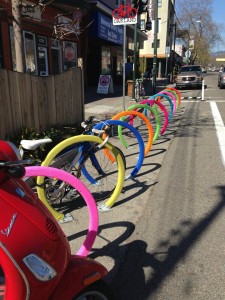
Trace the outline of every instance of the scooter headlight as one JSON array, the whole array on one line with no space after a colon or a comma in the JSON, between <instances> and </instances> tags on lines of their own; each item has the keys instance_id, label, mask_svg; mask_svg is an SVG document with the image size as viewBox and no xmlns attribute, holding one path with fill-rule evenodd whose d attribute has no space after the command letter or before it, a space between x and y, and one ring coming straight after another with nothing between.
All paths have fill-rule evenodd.
<instances>
[{"instance_id":1,"label":"scooter headlight","mask_svg":"<svg viewBox=\"0 0 225 300\"><path fill-rule=\"evenodd\" d=\"M22 259L25 264L35 277L41 281L48 281L55 277L57 274L57 272L47 263L42 259L36 255L35 254L31 254Z\"/></svg>"}]
</instances>

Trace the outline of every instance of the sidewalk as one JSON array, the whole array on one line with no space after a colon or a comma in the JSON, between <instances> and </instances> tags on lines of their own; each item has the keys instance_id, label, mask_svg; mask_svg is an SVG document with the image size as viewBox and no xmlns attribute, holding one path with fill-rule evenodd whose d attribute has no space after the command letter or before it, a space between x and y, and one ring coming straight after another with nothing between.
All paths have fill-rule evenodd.
<instances>
[{"instance_id":1,"label":"sidewalk","mask_svg":"<svg viewBox=\"0 0 225 300\"><path fill-rule=\"evenodd\" d=\"M114 94L97 94L97 87L95 86L89 87L85 92L85 120L91 115L95 115L96 120L102 120L111 118L114 114L124 110L124 106L126 109L136 101L131 100L131 96L125 96L125 100L123 97L123 89L122 85L114 85ZM158 79L156 83L156 88L157 92L162 91L165 87L169 85L167 79ZM152 93L152 82L150 79L145 85L145 98L151 97Z\"/></svg>"}]
</instances>

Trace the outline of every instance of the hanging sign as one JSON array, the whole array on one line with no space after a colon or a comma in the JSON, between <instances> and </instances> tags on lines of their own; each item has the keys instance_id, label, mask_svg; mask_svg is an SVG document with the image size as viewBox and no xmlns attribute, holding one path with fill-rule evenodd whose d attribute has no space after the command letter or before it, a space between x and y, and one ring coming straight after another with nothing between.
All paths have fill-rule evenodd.
<instances>
[{"instance_id":1,"label":"hanging sign","mask_svg":"<svg viewBox=\"0 0 225 300\"><path fill-rule=\"evenodd\" d=\"M127 5L121 5L112 12L113 21L113 25L121 25L132 24L136 24L137 22L137 9L131 6L129 2Z\"/></svg>"},{"instance_id":2,"label":"hanging sign","mask_svg":"<svg viewBox=\"0 0 225 300\"><path fill-rule=\"evenodd\" d=\"M106 94L115 92L113 90L113 84L111 75L100 75L98 84L97 93L102 94Z\"/></svg>"}]
</instances>

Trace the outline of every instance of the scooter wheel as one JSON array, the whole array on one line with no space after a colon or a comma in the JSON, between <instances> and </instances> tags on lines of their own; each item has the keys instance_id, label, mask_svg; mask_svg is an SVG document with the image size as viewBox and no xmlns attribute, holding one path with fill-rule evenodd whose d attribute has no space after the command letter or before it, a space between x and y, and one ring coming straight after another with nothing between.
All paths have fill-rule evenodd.
<instances>
[{"instance_id":1,"label":"scooter wheel","mask_svg":"<svg viewBox=\"0 0 225 300\"><path fill-rule=\"evenodd\" d=\"M87 299L98 300L116 300L116 298L112 289L106 282L100 279L87 287L83 290L82 291L79 295L72 299L75 300L83 300Z\"/></svg>"}]
</instances>

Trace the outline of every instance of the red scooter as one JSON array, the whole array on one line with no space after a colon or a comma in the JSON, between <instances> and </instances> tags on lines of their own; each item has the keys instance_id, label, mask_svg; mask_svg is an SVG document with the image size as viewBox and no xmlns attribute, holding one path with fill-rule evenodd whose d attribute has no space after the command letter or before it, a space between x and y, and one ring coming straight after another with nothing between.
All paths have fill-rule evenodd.
<instances>
[{"instance_id":1,"label":"red scooter","mask_svg":"<svg viewBox=\"0 0 225 300\"><path fill-rule=\"evenodd\" d=\"M0 141L0 210L1 214L0 221L0 299L11 300L39 299L66 300L83 300L87 299L112 300L115 298L111 289L103 279L107 272L106 268L97 262L88 258L71 254L69 243L61 228L55 219L29 187L22 179L25 173L24 163L28 163L25 161L18 161L17 155L12 147L8 142Z\"/></svg>"}]
</instances>

